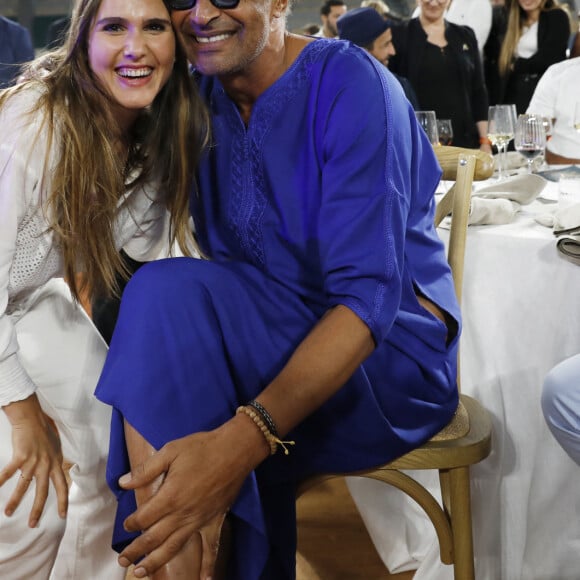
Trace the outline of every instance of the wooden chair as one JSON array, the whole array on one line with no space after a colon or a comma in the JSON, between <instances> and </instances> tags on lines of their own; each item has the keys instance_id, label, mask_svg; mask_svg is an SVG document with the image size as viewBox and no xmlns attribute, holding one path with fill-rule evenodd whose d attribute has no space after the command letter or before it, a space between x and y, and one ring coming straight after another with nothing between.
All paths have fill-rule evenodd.
<instances>
[{"instance_id":1,"label":"wooden chair","mask_svg":"<svg viewBox=\"0 0 580 580\"><path fill-rule=\"evenodd\" d=\"M448 426L422 446L385 465L360 472L344 474L322 474L304 481L298 491L298 496L317 484L332 478L353 475L374 479L394 486L406 493L422 507L433 524L439 540L441 561L446 564L453 564L455 580L474 580L474 566L470 493L470 467L488 456L491 449L491 422L487 411L474 399L462 394L458 411ZM435 222L437 226L447 214L452 213L448 258L452 270L456 292L460 302L463 276L463 269L472 182L489 177L493 171L493 160L491 156L481 151L439 145L435 150L443 171L443 179L456 181L438 205ZM425 487L401 470L438 470L442 505Z\"/></svg>"}]
</instances>

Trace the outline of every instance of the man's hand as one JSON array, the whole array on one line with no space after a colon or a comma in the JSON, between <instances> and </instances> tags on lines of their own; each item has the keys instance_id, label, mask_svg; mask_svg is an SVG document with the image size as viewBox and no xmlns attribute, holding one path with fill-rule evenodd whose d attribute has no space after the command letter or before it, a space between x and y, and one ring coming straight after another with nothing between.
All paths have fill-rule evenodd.
<instances>
[{"instance_id":1,"label":"man's hand","mask_svg":"<svg viewBox=\"0 0 580 580\"><path fill-rule=\"evenodd\" d=\"M142 535L131 543L119 556L119 563L126 567L139 558L145 556L134 571L136 578L152 574L178 554L188 541L198 533L201 537L202 549L201 578L211 577L215 566L222 526L229 507L233 504L246 477L268 454L269 448L261 433L247 417L237 415L215 431L197 433L171 442L119 480L119 484L126 489L135 489L149 485L160 477L164 478L156 494L147 501L125 520L124 527L129 531L143 531Z\"/></svg>"}]
</instances>

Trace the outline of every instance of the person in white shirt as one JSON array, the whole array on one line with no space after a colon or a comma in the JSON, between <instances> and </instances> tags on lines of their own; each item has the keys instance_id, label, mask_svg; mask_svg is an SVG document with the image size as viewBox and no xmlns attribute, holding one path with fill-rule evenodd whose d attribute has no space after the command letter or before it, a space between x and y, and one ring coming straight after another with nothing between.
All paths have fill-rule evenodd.
<instances>
[{"instance_id":1,"label":"person in white shirt","mask_svg":"<svg viewBox=\"0 0 580 580\"><path fill-rule=\"evenodd\" d=\"M452 0L445 17L448 21L456 24L469 26L474 31L481 55L483 52L483 48L488 39L492 23L492 6L490 0Z\"/></svg>"},{"instance_id":2,"label":"person in white shirt","mask_svg":"<svg viewBox=\"0 0 580 580\"><path fill-rule=\"evenodd\" d=\"M553 123L552 135L546 147L546 161L550 164L575 164L580 163L580 132L574 128L575 121L574 116L576 107L580 108L580 97L578 90L580 83L580 57L562 61L549 67L540 79L537 85L527 110L527 112L541 115L552 119Z\"/></svg>"},{"instance_id":3,"label":"person in white shirt","mask_svg":"<svg viewBox=\"0 0 580 580\"><path fill-rule=\"evenodd\" d=\"M164 0L78 0L66 45L32 64L21 83L0 93L0 407L0 578L121 580L125 575L111 547L116 502L105 481L110 410L92 395L106 356L106 345L78 303L87 288L91 295L115 293L115 279L123 270L119 249L139 260L152 259L177 242L186 254L190 237L188 202L195 164L189 162L200 150L207 134L207 116L189 72L188 61L175 35ZM63 458L72 464L70 493L63 468ZM78 281L81 271L87 287Z\"/></svg>"}]
</instances>

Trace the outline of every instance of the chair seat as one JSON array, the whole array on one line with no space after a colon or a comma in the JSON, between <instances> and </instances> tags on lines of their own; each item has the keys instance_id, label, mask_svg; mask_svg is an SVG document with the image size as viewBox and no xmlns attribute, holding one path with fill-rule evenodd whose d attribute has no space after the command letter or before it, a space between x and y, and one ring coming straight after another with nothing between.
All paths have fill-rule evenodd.
<instances>
[{"instance_id":1,"label":"chair seat","mask_svg":"<svg viewBox=\"0 0 580 580\"><path fill-rule=\"evenodd\" d=\"M460 398L457 409L451 421L444 428L431 438L431 441L450 440L459 438L467 434L470 428L470 421L468 411Z\"/></svg>"},{"instance_id":2,"label":"chair seat","mask_svg":"<svg viewBox=\"0 0 580 580\"><path fill-rule=\"evenodd\" d=\"M489 414L478 401L461 393L460 398L469 416L469 429L467 433L454 438L444 439L431 439L421 446L386 465L385 468L392 469L440 469L474 465L488 456L491 450L491 436L492 428Z\"/></svg>"}]
</instances>

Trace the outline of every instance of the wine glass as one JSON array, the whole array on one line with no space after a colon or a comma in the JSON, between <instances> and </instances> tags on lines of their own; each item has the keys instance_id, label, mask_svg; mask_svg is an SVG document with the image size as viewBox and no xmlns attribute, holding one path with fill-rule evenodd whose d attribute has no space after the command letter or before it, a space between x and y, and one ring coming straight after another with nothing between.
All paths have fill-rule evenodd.
<instances>
[{"instance_id":1,"label":"wine glass","mask_svg":"<svg viewBox=\"0 0 580 580\"><path fill-rule=\"evenodd\" d=\"M440 145L451 145L453 138L453 132L452 123L451 119L437 119L438 136L438 140Z\"/></svg>"},{"instance_id":2,"label":"wine glass","mask_svg":"<svg viewBox=\"0 0 580 580\"><path fill-rule=\"evenodd\" d=\"M435 111L416 111L415 114L418 121L428 137L429 140L432 145L439 145L439 140L438 133L436 116Z\"/></svg>"},{"instance_id":3,"label":"wine glass","mask_svg":"<svg viewBox=\"0 0 580 580\"><path fill-rule=\"evenodd\" d=\"M532 173L532 164L535 158L542 154L545 150L546 140L546 136L542 118L541 116L530 114L523 114L518 117L516 125L514 141L515 149L526 158L528 169L528 173Z\"/></svg>"},{"instance_id":4,"label":"wine glass","mask_svg":"<svg viewBox=\"0 0 580 580\"><path fill-rule=\"evenodd\" d=\"M488 112L488 137L491 142L498 150L498 179L504 178L505 154L509 141L514 137L516 116L515 111L515 106L510 104L505 104L501 105L490 106Z\"/></svg>"}]
</instances>

